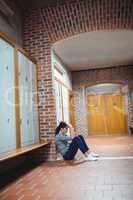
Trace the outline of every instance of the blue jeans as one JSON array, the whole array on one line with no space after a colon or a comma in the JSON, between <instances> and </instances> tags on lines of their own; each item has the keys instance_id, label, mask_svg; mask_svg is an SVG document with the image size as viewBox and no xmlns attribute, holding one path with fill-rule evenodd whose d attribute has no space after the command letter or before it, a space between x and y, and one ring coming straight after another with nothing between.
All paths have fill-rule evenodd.
<instances>
[{"instance_id":1,"label":"blue jeans","mask_svg":"<svg viewBox=\"0 0 133 200\"><path fill-rule=\"evenodd\" d=\"M83 154L84 153L88 151L89 149L82 135L77 135L79 136L75 136L72 141L69 147L69 148L63 157L64 157L65 160L73 160L75 155L76 155L76 154L79 148Z\"/></svg>"}]
</instances>

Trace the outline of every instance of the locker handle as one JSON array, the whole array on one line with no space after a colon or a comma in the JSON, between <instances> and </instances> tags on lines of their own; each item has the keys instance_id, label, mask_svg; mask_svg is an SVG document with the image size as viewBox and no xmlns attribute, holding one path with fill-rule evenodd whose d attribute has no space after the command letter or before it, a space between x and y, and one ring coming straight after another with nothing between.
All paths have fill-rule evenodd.
<instances>
[{"instance_id":1,"label":"locker handle","mask_svg":"<svg viewBox=\"0 0 133 200\"><path fill-rule=\"evenodd\" d=\"M20 119L20 126L22 123L22 119Z\"/></svg>"},{"instance_id":2,"label":"locker handle","mask_svg":"<svg viewBox=\"0 0 133 200\"><path fill-rule=\"evenodd\" d=\"M25 81L28 82L28 78L26 76Z\"/></svg>"}]
</instances>

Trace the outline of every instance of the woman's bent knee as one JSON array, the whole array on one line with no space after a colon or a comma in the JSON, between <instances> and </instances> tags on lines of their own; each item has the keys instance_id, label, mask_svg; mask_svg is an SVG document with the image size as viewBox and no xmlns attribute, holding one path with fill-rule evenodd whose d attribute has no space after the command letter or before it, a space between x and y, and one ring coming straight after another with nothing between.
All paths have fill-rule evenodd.
<instances>
[{"instance_id":1,"label":"woman's bent knee","mask_svg":"<svg viewBox=\"0 0 133 200\"><path fill-rule=\"evenodd\" d=\"M79 136L76 136L72 139L75 140L79 139Z\"/></svg>"},{"instance_id":2,"label":"woman's bent knee","mask_svg":"<svg viewBox=\"0 0 133 200\"><path fill-rule=\"evenodd\" d=\"M73 139L74 142L78 144L79 144L80 141L81 143L81 138L79 136L75 136Z\"/></svg>"}]
</instances>

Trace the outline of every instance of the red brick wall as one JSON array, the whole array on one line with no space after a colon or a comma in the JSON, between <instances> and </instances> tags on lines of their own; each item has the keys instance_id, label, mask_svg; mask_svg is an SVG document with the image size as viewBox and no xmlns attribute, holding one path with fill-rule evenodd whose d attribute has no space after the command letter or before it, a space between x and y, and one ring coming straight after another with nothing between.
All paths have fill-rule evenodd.
<instances>
[{"instance_id":1,"label":"red brick wall","mask_svg":"<svg viewBox=\"0 0 133 200\"><path fill-rule=\"evenodd\" d=\"M116 83L120 83L129 85L130 90L133 90L133 66L119 66L115 67L114 67L103 69L98 69L86 70L82 71L72 72L73 84L73 89L80 87L84 85L93 85L99 83L109 82Z\"/></svg>"},{"instance_id":2,"label":"red brick wall","mask_svg":"<svg viewBox=\"0 0 133 200\"><path fill-rule=\"evenodd\" d=\"M111 30L128 28L128 29L133 27L133 2L130 0L68 0L61 4L63 5L57 5L55 8L54 6L50 8L42 9L42 14L44 21L46 25L47 31L51 41L54 42L67 37L84 32L94 31L99 30Z\"/></svg>"},{"instance_id":3,"label":"red brick wall","mask_svg":"<svg viewBox=\"0 0 133 200\"><path fill-rule=\"evenodd\" d=\"M56 125L55 106L55 100L53 94L52 79L51 58L51 44L46 31L45 30L40 17L39 15L39 11L37 10L32 10L32 11L25 14L24 35L24 47L30 52L31 56L35 58L37 61L38 66L37 70L38 74L38 87L39 105L39 109L40 129L41 137L43 137L47 139L54 139L54 130ZM49 159L54 159L56 150L54 144L51 145L49 156L50 155ZM44 153L46 152L46 155L48 152L44 151Z\"/></svg>"},{"instance_id":4,"label":"red brick wall","mask_svg":"<svg viewBox=\"0 0 133 200\"><path fill-rule=\"evenodd\" d=\"M39 108L40 114L40 127L41 135L50 138L54 138L55 118L55 102L53 94L52 76L51 61L51 45L57 41L79 33L91 31L102 30L129 29L133 29L133 2L130 0L69 0L59 1L56 6L39 9L30 10L25 12L24 21L24 48L29 51L32 56L37 60L38 66L38 82L39 100L40 104ZM50 159L55 158L55 147L53 143L50 150Z\"/></svg>"},{"instance_id":5,"label":"red brick wall","mask_svg":"<svg viewBox=\"0 0 133 200\"><path fill-rule=\"evenodd\" d=\"M88 135L88 126L86 118L86 112L85 93L85 88L94 85L102 83L119 83L123 85L124 86L128 86L128 95L127 93L128 99L128 126L133 126L133 108L131 105L131 100L130 95L131 97L131 91L133 91L133 68L131 65L130 67L126 66L120 67L114 67L106 69L89 70L85 71L75 72L72 73L73 85L74 102L75 104L74 108L76 121L76 129L77 133L85 135L85 136Z\"/></svg>"}]
</instances>

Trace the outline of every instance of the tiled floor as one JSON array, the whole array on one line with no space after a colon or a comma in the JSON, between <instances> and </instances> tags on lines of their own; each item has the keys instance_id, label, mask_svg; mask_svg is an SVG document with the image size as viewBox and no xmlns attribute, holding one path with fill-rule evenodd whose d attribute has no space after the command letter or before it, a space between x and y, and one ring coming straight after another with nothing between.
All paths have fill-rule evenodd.
<instances>
[{"instance_id":1,"label":"tiled floor","mask_svg":"<svg viewBox=\"0 0 133 200\"><path fill-rule=\"evenodd\" d=\"M133 137L119 137L89 137L88 142L92 148L98 152L101 156L100 160L93 162L83 162L82 160L76 161L67 161L46 162L42 164L22 175L5 187L1 189L0 194L0 200L77 200L133 200ZM78 156L81 156L80 152Z\"/></svg>"}]
</instances>

